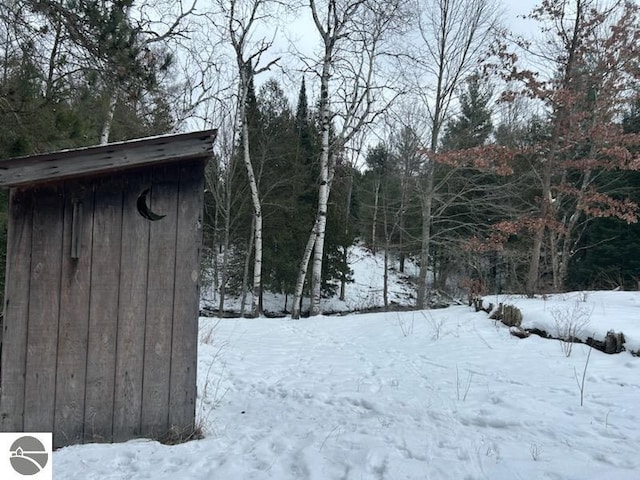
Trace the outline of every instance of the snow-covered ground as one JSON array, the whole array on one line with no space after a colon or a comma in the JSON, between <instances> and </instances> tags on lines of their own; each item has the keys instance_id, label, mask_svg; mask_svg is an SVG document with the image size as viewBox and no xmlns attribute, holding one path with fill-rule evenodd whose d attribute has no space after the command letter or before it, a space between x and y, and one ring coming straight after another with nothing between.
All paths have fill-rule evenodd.
<instances>
[{"instance_id":1,"label":"snow-covered ground","mask_svg":"<svg viewBox=\"0 0 640 480\"><path fill-rule=\"evenodd\" d=\"M431 479L435 480L594 479L636 480L640 477L640 359L627 352L610 356L593 349L587 365L588 346L576 343L567 357L560 342L534 336L521 340L510 335L508 328L463 305L440 310L370 314L302 319L200 319L198 416L207 437L172 447L143 439L115 445L86 445L63 448L54 454L54 477L61 480L136 479L210 479L233 480L256 479L298 480L303 479ZM640 338L640 292L590 292L535 300L513 297L508 300L522 309L526 323L553 326L562 309L575 313L589 334L619 327L634 345Z\"/></svg>"},{"instance_id":2,"label":"snow-covered ground","mask_svg":"<svg viewBox=\"0 0 640 480\"><path fill-rule=\"evenodd\" d=\"M362 245L356 245L349 249L348 262L354 281L346 285L345 300L339 300L337 295L330 298L323 298L321 302L323 311L335 313L369 310L379 308L384 305L383 287L384 267L384 260L381 251L376 256ZM400 273L397 268L398 264L397 260L389 261L388 298L389 304L402 307L415 305L415 289L410 279L418 274L418 267L408 258L405 263L405 273ZM282 294L265 293L263 300L263 308L267 314L279 314L284 310L285 298ZM219 297L211 283L202 289L201 307L202 311L217 311L219 303ZM225 298L225 311L240 312L241 299L234 297ZM303 298L302 305L303 311L308 310L309 298ZM251 303L250 293L245 301L245 308L249 311ZM287 311L291 309L292 299L290 295L287 301Z\"/></svg>"},{"instance_id":3,"label":"snow-covered ground","mask_svg":"<svg viewBox=\"0 0 640 480\"><path fill-rule=\"evenodd\" d=\"M495 305L502 303L515 306L527 313L523 317L522 327L528 329L535 328L546 331L552 337L567 337L567 333L584 341L589 337L602 341L609 330L625 334L625 346L629 351L640 352L640 294L635 292L581 291L553 295L531 299L521 295L505 295L485 297L484 304L491 302Z\"/></svg>"}]
</instances>

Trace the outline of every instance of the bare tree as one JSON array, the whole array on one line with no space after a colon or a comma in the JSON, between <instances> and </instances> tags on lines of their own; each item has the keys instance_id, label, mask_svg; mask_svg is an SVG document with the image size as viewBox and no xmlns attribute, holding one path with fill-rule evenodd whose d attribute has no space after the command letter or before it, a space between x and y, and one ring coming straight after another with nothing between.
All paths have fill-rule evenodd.
<instances>
[{"instance_id":1,"label":"bare tree","mask_svg":"<svg viewBox=\"0 0 640 480\"><path fill-rule=\"evenodd\" d=\"M637 169L633 161L630 136L624 134L618 120L627 103L629 90L640 81L637 65L640 7L633 2L614 2L604 5L592 0L573 0L552 4L544 1L530 16L541 23L547 36L542 43L531 46L527 41L519 44L542 66L539 72L513 67L511 78L520 81L523 87L522 93L541 102L550 119L547 137L536 146L536 150L544 153L538 158L539 200L536 214L526 220L533 237L526 288L527 295L533 295L539 287L541 257L546 235L548 239L554 290L562 290L566 279L569 263L586 223L593 217L612 216L630 222L636 222L637 204L605 194L599 177L605 172Z\"/></svg>"},{"instance_id":2,"label":"bare tree","mask_svg":"<svg viewBox=\"0 0 640 480\"><path fill-rule=\"evenodd\" d=\"M251 316L258 316L262 314L260 310L262 263L262 242L263 224L262 206L258 188L258 184L251 157L250 138L247 117L247 97L250 84L255 76L270 69L279 59L272 59L261 66L262 57L272 45L272 41L264 38L254 41L253 36L266 19L271 18L269 8L278 3L271 0L218 0L217 5L227 22L222 26L217 24L218 14L210 17L216 28L222 28L224 36L228 38L233 50L237 68L238 88L236 108L236 116L233 145L237 145L241 139L243 160L247 175L254 214L252 226L253 236L253 250L254 254Z\"/></svg>"},{"instance_id":3,"label":"bare tree","mask_svg":"<svg viewBox=\"0 0 640 480\"><path fill-rule=\"evenodd\" d=\"M436 191L434 176L436 165L434 155L438 150L441 131L448 116L458 88L463 80L476 68L479 60L486 54L497 26L498 10L494 0L433 0L421 9L419 19L419 39L414 56L417 68L413 72L413 78L419 96L428 108L431 134L424 164L422 191L422 230L417 308L424 308L426 304L427 282L432 232L431 231L433 202Z\"/></svg>"},{"instance_id":4,"label":"bare tree","mask_svg":"<svg viewBox=\"0 0 640 480\"><path fill-rule=\"evenodd\" d=\"M322 56L315 66L320 80L320 93L319 108L321 148L320 161L319 196L315 221L302 258L294 295L292 318L299 318L302 293L309 262L313 253L311 281L311 298L310 315L320 315L321 285L328 202L335 168L336 154L348 144L359 131L375 118L389 98L383 98L388 89L376 76L381 58L385 53L385 42L390 32L397 28L403 5L399 0L328 0L321 2L309 0L311 14L323 48Z\"/></svg>"}]
</instances>

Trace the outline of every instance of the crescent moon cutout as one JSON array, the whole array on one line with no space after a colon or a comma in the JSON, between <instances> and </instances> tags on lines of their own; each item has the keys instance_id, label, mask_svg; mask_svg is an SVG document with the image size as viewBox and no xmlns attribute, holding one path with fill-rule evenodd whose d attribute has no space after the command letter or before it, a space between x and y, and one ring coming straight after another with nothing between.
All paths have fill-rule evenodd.
<instances>
[{"instance_id":1,"label":"crescent moon cutout","mask_svg":"<svg viewBox=\"0 0 640 480\"><path fill-rule=\"evenodd\" d=\"M145 218L151 221L156 221L162 219L167 215L160 215L152 211L149 207L147 203L147 196L150 190L151 189L147 188L140 194L137 200L137 209L140 215Z\"/></svg>"}]
</instances>

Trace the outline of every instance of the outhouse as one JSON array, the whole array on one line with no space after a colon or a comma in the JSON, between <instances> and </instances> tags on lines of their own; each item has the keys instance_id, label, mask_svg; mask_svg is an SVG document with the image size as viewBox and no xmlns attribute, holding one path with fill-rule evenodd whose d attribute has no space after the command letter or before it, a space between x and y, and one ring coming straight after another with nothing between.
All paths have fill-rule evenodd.
<instances>
[{"instance_id":1,"label":"outhouse","mask_svg":"<svg viewBox=\"0 0 640 480\"><path fill-rule=\"evenodd\" d=\"M0 431L23 432L53 432L54 447L86 442L124 441L137 437L161 438L187 436L194 430L196 390L197 343L204 172L205 162L211 157L215 130L169 135L0 161L0 185L10 187L5 300L1 342L0 387Z\"/></svg>"}]
</instances>

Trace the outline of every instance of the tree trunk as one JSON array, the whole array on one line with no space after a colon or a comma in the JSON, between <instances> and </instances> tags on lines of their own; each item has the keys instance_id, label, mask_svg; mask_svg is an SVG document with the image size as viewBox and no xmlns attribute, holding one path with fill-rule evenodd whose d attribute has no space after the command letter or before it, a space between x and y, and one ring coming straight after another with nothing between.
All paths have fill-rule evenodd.
<instances>
[{"instance_id":1,"label":"tree trunk","mask_svg":"<svg viewBox=\"0 0 640 480\"><path fill-rule=\"evenodd\" d=\"M372 233L371 242L372 252L375 253L376 251L376 229L378 209L379 199L379 193L381 181L377 178L375 185L374 204L374 208L372 222Z\"/></svg>"},{"instance_id":2,"label":"tree trunk","mask_svg":"<svg viewBox=\"0 0 640 480\"><path fill-rule=\"evenodd\" d=\"M50 101L52 98L54 79L55 70L57 58L58 53L62 35L62 21L57 21L55 27L55 36L51 52L49 59L47 79L46 83L45 98Z\"/></svg>"},{"instance_id":3,"label":"tree trunk","mask_svg":"<svg viewBox=\"0 0 640 480\"><path fill-rule=\"evenodd\" d=\"M243 106L243 114L244 118L243 125L243 137L244 161L249 183L254 211L254 264L252 294L252 309L251 313L252 317L262 316L262 312L260 308L261 281L262 261L262 215L261 204L256 180L250 158L247 120Z\"/></svg>"},{"instance_id":4,"label":"tree trunk","mask_svg":"<svg viewBox=\"0 0 640 480\"><path fill-rule=\"evenodd\" d=\"M228 279L228 263L230 240L230 231L231 227L230 220L231 204L232 198L230 189L227 184L225 195L225 207L226 211L225 218L224 236L222 248L223 248L222 255L222 260L220 286L219 313L219 317L222 318L224 313L224 307L226 292L226 286Z\"/></svg>"},{"instance_id":5,"label":"tree trunk","mask_svg":"<svg viewBox=\"0 0 640 480\"><path fill-rule=\"evenodd\" d=\"M389 305L388 296L388 256L389 242L387 241L385 246L384 253L384 263L383 286L383 301L385 310L387 310Z\"/></svg>"},{"instance_id":6,"label":"tree trunk","mask_svg":"<svg viewBox=\"0 0 640 480\"><path fill-rule=\"evenodd\" d=\"M316 227L314 224L314 227L310 234L308 241L306 245L300 265L295 289L291 317L294 319L299 319L301 311L301 303L304 284L309 263L316 238Z\"/></svg>"},{"instance_id":7,"label":"tree trunk","mask_svg":"<svg viewBox=\"0 0 640 480\"><path fill-rule=\"evenodd\" d=\"M255 223L252 219L251 225L247 248L243 271L242 288L240 314L241 318L245 316L245 308L247 292L247 288L249 273L250 260L253 252L253 248L255 237Z\"/></svg>"},{"instance_id":8,"label":"tree trunk","mask_svg":"<svg viewBox=\"0 0 640 480\"><path fill-rule=\"evenodd\" d=\"M217 201L214 212L213 233L211 236L211 248L214 272L213 277L213 291L217 293L219 290L219 281L220 283L219 272L218 255L221 248L219 241L218 227L219 217L219 208Z\"/></svg>"},{"instance_id":9,"label":"tree trunk","mask_svg":"<svg viewBox=\"0 0 640 480\"><path fill-rule=\"evenodd\" d=\"M427 282L431 234L431 215L433 199L434 173L434 168L433 161L429 159L429 163L426 170L427 176L424 195L422 197L422 226L421 245L420 264L417 299L416 306L419 310L426 307L427 287Z\"/></svg>"},{"instance_id":10,"label":"tree trunk","mask_svg":"<svg viewBox=\"0 0 640 480\"><path fill-rule=\"evenodd\" d=\"M573 250L580 239L582 232L572 235L576 231L576 227L583 211L583 196L591 183L591 170L587 170L584 175L581 186L580 194L573 212L566 225L566 232L563 236L564 241L562 245L559 269L559 276L560 288L565 289L565 284L567 279L569 263L573 255ZM592 143L590 154L591 156L595 155L595 149Z\"/></svg>"},{"instance_id":11,"label":"tree trunk","mask_svg":"<svg viewBox=\"0 0 640 480\"><path fill-rule=\"evenodd\" d=\"M542 190L542 204L540 210L540 214L539 223L536 228L532 245L528 275L527 274L526 295L529 297L533 297L538 289L538 285L540 274L540 258L546 225L548 215L551 201L551 195L552 159L555 155L555 151L552 151L550 156L544 164Z\"/></svg>"},{"instance_id":12,"label":"tree trunk","mask_svg":"<svg viewBox=\"0 0 640 480\"><path fill-rule=\"evenodd\" d=\"M402 203L401 206L399 224L399 273L405 273L405 257L406 259L405 250L405 244L404 246L405 238L405 223L404 206Z\"/></svg>"},{"instance_id":13,"label":"tree trunk","mask_svg":"<svg viewBox=\"0 0 640 480\"><path fill-rule=\"evenodd\" d=\"M115 88L109 97L109 101L108 110L107 109L105 120L102 127L100 135L100 144L103 145L108 143L113 122L115 111L117 105L118 99L118 92Z\"/></svg>"},{"instance_id":14,"label":"tree trunk","mask_svg":"<svg viewBox=\"0 0 640 480\"><path fill-rule=\"evenodd\" d=\"M350 221L350 215L351 199L353 187L353 176L349 174L348 179L348 186L346 198L345 219L345 236L348 232ZM346 276L344 273L341 277L340 293L339 298L341 301L345 301L346 289ZM349 245L342 245L342 258L344 265L347 265L348 259L348 251Z\"/></svg>"},{"instance_id":15,"label":"tree trunk","mask_svg":"<svg viewBox=\"0 0 640 480\"><path fill-rule=\"evenodd\" d=\"M321 189L321 193L318 207L319 207L316 238L314 244L311 283L311 293L310 316L315 316L321 313L320 303L321 297L322 275L323 260L326 223L326 214L328 199L328 189Z\"/></svg>"},{"instance_id":16,"label":"tree trunk","mask_svg":"<svg viewBox=\"0 0 640 480\"><path fill-rule=\"evenodd\" d=\"M326 45L321 79L320 98L321 132L320 179L316 225L316 237L314 245L311 284L311 295L310 316L320 315L321 311L320 305L321 295L322 273L328 202L330 191L333 168L331 164L332 160L330 153L330 132L331 122L328 102L329 98L329 82L331 74L331 45Z\"/></svg>"},{"instance_id":17,"label":"tree trunk","mask_svg":"<svg viewBox=\"0 0 640 480\"><path fill-rule=\"evenodd\" d=\"M560 292L560 272L559 245L562 241L563 235L550 229L549 232L549 251L551 259L552 273L552 286L554 294Z\"/></svg>"},{"instance_id":18,"label":"tree trunk","mask_svg":"<svg viewBox=\"0 0 640 480\"><path fill-rule=\"evenodd\" d=\"M543 224L537 228L534 236L530 259L528 275L527 274L526 295L531 298L533 297L538 289L540 258L545 228Z\"/></svg>"},{"instance_id":19,"label":"tree trunk","mask_svg":"<svg viewBox=\"0 0 640 480\"><path fill-rule=\"evenodd\" d=\"M410 163L410 158L406 157L404 161L403 170L401 180L401 193L399 215L399 269L400 273L405 273L405 243L406 213L407 198L409 189L411 164Z\"/></svg>"},{"instance_id":20,"label":"tree trunk","mask_svg":"<svg viewBox=\"0 0 640 480\"><path fill-rule=\"evenodd\" d=\"M344 301L346 296L346 275L343 274L341 277L340 287L339 298L340 301ZM343 263L346 265L348 260L348 247L342 245L342 249L341 254Z\"/></svg>"},{"instance_id":21,"label":"tree trunk","mask_svg":"<svg viewBox=\"0 0 640 480\"><path fill-rule=\"evenodd\" d=\"M246 116L246 106L251 70L251 64L244 62L241 51L237 49L237 60L240 77L239 94L238 96L239 100L237 118L237 123L240 127L242 134L243 160L251 193L251 197L254 213L253 223L254 225L254 237L253 241L254 249L254 263L252 293L252 304L251 317L257 317L262 315L260 307L261 278L262 266L262 216L261 203L256 179L251 159L248 120Z\"/></svg>"}]
</instances>

